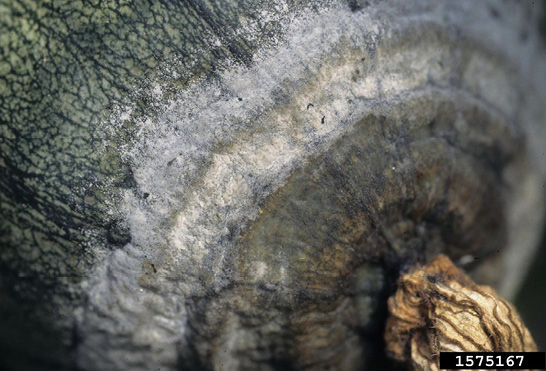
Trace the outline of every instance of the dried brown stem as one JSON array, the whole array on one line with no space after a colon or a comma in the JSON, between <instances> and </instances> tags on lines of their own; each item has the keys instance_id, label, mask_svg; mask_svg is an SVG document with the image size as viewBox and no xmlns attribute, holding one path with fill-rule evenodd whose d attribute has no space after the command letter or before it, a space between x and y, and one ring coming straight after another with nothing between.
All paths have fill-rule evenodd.
<instances>
[{"instance_id":1,"label":"dried brown stem","mask_svg":"<svg viewBox=\"0 0 546 371\"><path fill-rule=\"evenodd\" d=\"M477 285L444 255L439 255L430 264L418 268L400 278L397 292L388 301L390 315L387 322L385 336L388 352L394 359L413 363L413 370L439 370L439 355L441 351L464 352L512 352L536 351L536 346L529 331L524 325L513 305L499 296L491 287Z\"/></svg>"}]
</instances>

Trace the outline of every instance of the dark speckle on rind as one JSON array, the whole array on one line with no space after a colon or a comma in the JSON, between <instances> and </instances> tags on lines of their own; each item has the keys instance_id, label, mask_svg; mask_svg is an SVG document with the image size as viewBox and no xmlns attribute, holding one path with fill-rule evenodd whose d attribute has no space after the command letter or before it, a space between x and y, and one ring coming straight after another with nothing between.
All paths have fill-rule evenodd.
<instances>
[{"instance_id":1,"label":"dark speckle on rind","mask_svg":"<svg viewBox=\"0 0 546 371\"><path fill-rule=\"evenodd\" d=\"M437 276L431 275L429 275L426 277L429 282L431 283L435 283L439 282L439 277Z\"/></svg>"},{"instance_id":2,"label":"dark speckle on rind","mask_svg":"<svg viewBox=\"0 0 546 371\"><path fill-rule=\"evenodd\" d=\"M494 7L490 7L489 10L490 8L490 15L494 18L500 18L501 16L498 10Z\"/></svg>"},{"instance_id":3,"label":"dark speckle on rind","mask_svg":"<svg viewBox=\"0 0 546 371\"><path fill-rule=\"evenodd\" d=\"M121 247L125 245L131 241L131 237L129 229L125 226L121 220L117 219L110 222L107 227L107 240L110 245L117 247Z\"/></svg>"},{"instance_id":4,"label":"dark speckle on rind","mask_svg":"<svg viewBox=\"0 0 546 371\"><path fill-rule=\"evenodd\" d=\"M363 9L367 7L367 5L368 7L370 2L366 0L348 0L348 4L351 11L355 12Z\"/></svg>"}]
</instances>

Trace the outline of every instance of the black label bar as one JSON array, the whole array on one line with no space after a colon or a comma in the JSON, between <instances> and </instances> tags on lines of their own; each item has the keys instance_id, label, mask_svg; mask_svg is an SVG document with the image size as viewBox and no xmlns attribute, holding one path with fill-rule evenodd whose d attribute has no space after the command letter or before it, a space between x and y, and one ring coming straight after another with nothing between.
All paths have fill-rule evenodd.
<instances>
[{"instance_id":1,"label":"black label bar","mask_svg":"<svg viewBox=\"0 0 546 371\"><path fill-rule=\"evenodd\" d=\"M440 352L440 369L507 369L511 370L524 369L546 369L545 360L546 362L545 352Z\"/></svg>"}]
</instances>

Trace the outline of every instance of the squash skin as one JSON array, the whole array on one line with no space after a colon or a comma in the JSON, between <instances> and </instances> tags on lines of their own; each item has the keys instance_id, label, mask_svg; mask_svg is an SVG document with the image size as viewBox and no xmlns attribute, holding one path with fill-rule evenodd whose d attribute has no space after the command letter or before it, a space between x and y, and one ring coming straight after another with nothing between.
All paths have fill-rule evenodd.
<instances>
[{"instance_id":1,"label":"squash skin","mask_svg":"<svg viewBox=\"0 0 546 371\"><path fill-rule=\"evenodd\" d=\"M514 57L519 49L512 42L502 46L479 33L479 23L495 22L497 12L508 18L516 4L493 12L486 5L476 11L464 5L409 4L406 10L389 10L389 5L341 4L289 5L254 35L220 34L223 29L241 29L244 17L250 19L268 5L210 8L200 3L175 8L166 4L150 10L141 3L112 10L72 5L41 7L29 3L5 4L1 24L21 38L6 43L14 61L3 81L6 98L2 107L1 242L2 292L9 300L2 311L21 320L4 324L17 333L28 317L61 335L52 356L94 370L114 364L122 368L144 369L159 362L162 367L214 368L230 360L234 369L283 364L306 368L341 359L341 353L332 352L325 361L311 339L337 320L336 336L355 368L365 361L369 338L361 335L384 306L377 298L389 291L389 283L403 267L445 251L453 258L480 256L483 267L500 264L518 245L530 256L539 230L512 221L513 210L539 221L543 211L536 205L544 172L538 143L544 138L539 101L545 87L528 84L530 66L542 53L535 29L528 30L531 46L522 60ZM304 59L309 50L294 51L269 35L294 43L305 34L305 27L284 36L284 19L309 13L323 21L321 13L359 16L355 22L339 16L339 30L349 30L348 36L322 46L320 63ZM198 98L219 91L219 99L208 97L207 105L229 99L226 111L235 113L217 141L198 138L206 131L197 126L170 125L161 119L180 112L163 108L172 100L198 114L207 108ZM278 73L258 90L260 79L236 79L237 71L259 70L270 53L280 50L308 62L308 70L289 70L294 77ZM186 129L204 149L202 157L170 153L164 158L150 150L148 144L164 143L171 132ZM178 192L169 193L174 177L162 187L145 176L146 164L154 163L167 175L170 168L185 176ZM180 220L185 214L194 216L184 227L204 246L185 255L176 251L190 242L178 239ZM147 339L155 330L146 328L149 318L163 313L168 327L155 349ZM250 140L265 151L248 157L248 171L237 159L242 142ZM239 330L249 335L223 359L222 354ZM60 21L68 13L89 19L75 28ZM321 326L308 319L342 307ZM105 358L108 348L136 356L126 361L116 355ZM494 284L503 269L476 268L476 274L489 270ZM251 99L255 91L268 93L262 105ZM220 173L221 155L234 170ZM259 161L264 158L275 167L260 172ZM222 37L219 47L208 36L211 29ZM277 280L283 267L290 267L287 281ZM172 208L170 213L147 211L159 205ZM446 53L436 58L426 53L436 47ZM46 341L28 349L29 354L45 348ZM275 126L284 119L288 124L275 136ZM151 141L144 142L137 134L143 127ZM142 204L144 223L133 217ZM246 323L263 322L266 330L255 329ZM136 325L130 319L135 309L142 317ZM467 126L457 128L460 111ZM196 165L195 172L183 167L188 161ZM279 303L268 311L262 309L271 301ZM144 226L165 226L163 233ZM336 94L320 94L325 85ZM482 201L464 201L476 193ZM344 321L366 311L358 321ZM158 125L144 126L148 117ZM212 178L215 169L225 178ZM351 82L358 91L349 96ZM524 234L528 240L509 240ZM208 308L219 308L217 314L209 314ZM158 83L163 94L153 94ZM211 232L200 241L200 232ZM175 32L190 29L196 33Z\"/></svg>"}]
</instances>

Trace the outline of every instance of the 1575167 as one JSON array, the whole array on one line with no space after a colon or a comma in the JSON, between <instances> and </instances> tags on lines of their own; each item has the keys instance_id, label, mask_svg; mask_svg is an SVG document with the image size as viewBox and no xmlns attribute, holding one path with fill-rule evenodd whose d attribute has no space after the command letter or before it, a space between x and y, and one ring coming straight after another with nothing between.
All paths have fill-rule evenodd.
<instances>
[{"instance_id":1,"label":"1575167","mask_svg":"<svg viewBox=\"0 0 546 371\"><path fill-rule=\"evenodd\" d=\"M545 352L440 352L440 369L541 369L545 368Z\"/></svg>"}]
</instances>

